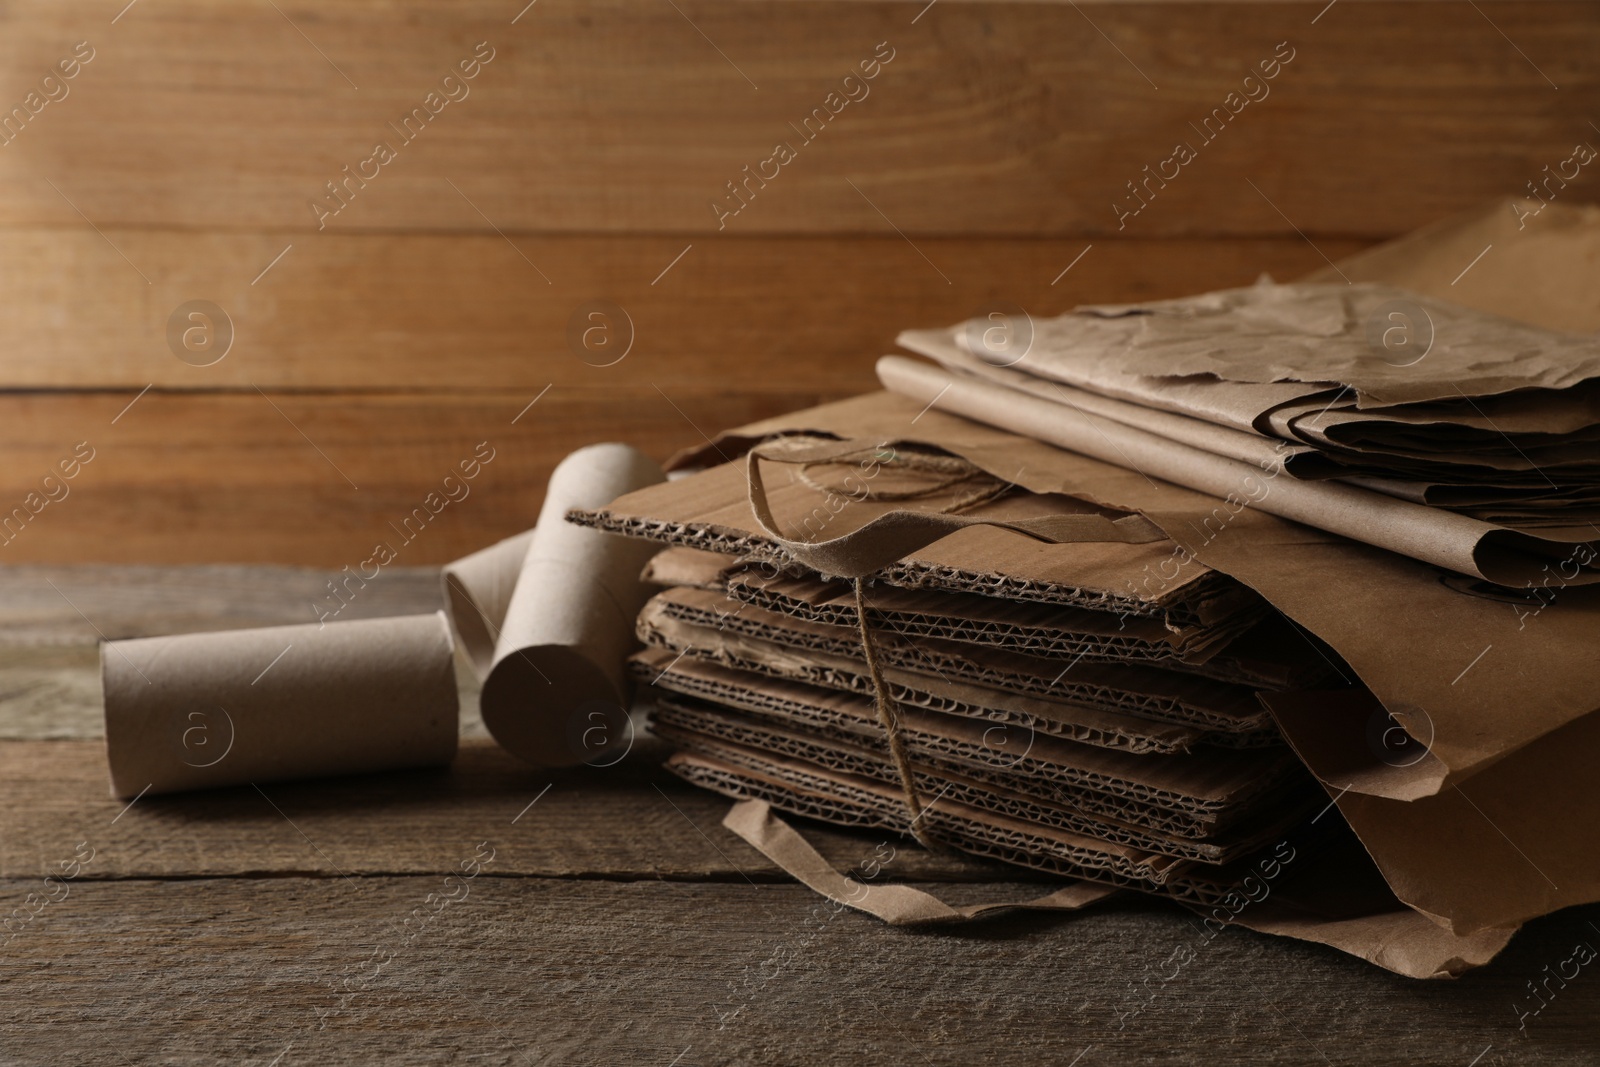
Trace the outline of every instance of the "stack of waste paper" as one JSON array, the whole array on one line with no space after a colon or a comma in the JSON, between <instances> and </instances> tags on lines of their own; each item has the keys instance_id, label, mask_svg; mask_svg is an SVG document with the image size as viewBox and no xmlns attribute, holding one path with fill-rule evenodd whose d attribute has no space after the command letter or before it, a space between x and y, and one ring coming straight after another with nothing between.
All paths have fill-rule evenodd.
<instances>
[{"instance_id":1,"label":"stack of waste paper","mask_svg":"<svg viewBox=\"0 0 1600 1067\"><path fill-rule=\"evenodd\" d=\"M1600 745L1600 407L1600 342L1363 280L1249 287L1142 305L1081 308L1053 320L986 316L947 330L907 332L900 343L933 363L890 355L877 365L885 390L731 430L673 462L673 479L567 515L572 522L666 545L644 576L662 588L638 614L635 668L677 775L740 800L728 825L817 890L893 922L954 921L987 909L950 907L909 886L865 886L831 869L774 811L910 835L923 843L1056 873L1071 881L1051 897L1007 906L1079 907L1122 888L1162 895L1224 923L1327 943L1405 975L1453 975L1489 960L1527 919L1600 896L1600 799L1587 782Z\"/></svg>"}]
</instances>

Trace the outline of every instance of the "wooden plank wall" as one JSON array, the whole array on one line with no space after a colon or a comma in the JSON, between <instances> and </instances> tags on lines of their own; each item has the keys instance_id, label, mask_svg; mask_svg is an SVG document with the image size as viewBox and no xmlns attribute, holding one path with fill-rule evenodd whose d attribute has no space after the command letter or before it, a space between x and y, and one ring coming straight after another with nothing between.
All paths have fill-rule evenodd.
<instances>
[{"instance_id":1,"label":"wooden plank wall","mask_svg":"<svg viewBox=\"0 0 1600 1067\"><path fill-rule=\"evenodd\" d=\"M621 437L662 456L724 426L871 387L871 363L901 328L954 322L997 300L1049 315L1081 302L1164 296L1273 276L1292 277L1443 216L1522 191L1600 133L1600 8L1588 3L1082 3L661 0L469 0L444 6L406 0L234 4L216 0L17 0L0 10L0 286L0 516L35 509L0 535L0 561L277 561L337 566L355 560L485 440L496 458L407 552L407 565L444 561L531 523L548 470L571 447ZM219 362L174 355L174 311L202 299L224 310L233 342ZM1557 195L1594 199L1586 172ZM71 481L43 481L66 460Z\"/></svg>"}]
</instances>

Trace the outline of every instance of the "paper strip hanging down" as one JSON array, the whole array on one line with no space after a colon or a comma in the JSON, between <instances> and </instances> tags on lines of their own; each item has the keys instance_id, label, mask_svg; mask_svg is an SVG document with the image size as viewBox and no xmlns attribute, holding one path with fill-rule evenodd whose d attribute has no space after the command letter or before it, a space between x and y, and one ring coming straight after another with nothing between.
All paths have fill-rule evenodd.
<instances>
[{"instance_id":1,"label":"paper strip hanging down","mask_svg":"<svg viewBox=\"0 0 1600 1067\"><path fill-rule=\"evenodd\" d=\"M630 730L627 718L632 686L625 661L636 645L633 622L648 595L639 575L659 546L575 526L564 520L570 508L600 508L626 492L666 480L659 466L641 452L620 443L588 445L565 458L552 474L536 528L452 563L443 570L447 602L463 644L483 680L481 705L484 722L497 742L524 760L540 766L570 766L615 758Z\"/></svg>"},{"instance_id":2,"label":"paper strip hanging down","mask_svg":"<svg viewBox=\"0 0 1600 1067\"><path fill-rule=\"evenodd\" d=\"M1043 896L1028 899L991 901L956 907L915 886L891 883L871 886L840 873L795 830L771 811L771 805L761 800L743 800L736 803L724 819L722 824L807 886L838 904L866 912L894 926L961 922L1004 910L1076 911L1116 894L1116 888L1074 880Z\"/></svg>"},{"instance_id":3,"label":"paper strip hanging down","mask_svg":"<svg viewBox=\"0 0 1600 1067\"><path fill-rule=\"evenodd\" d=\"M368 772L449 763L457 748L458 706L451 635L442 611L423 615L110 641L100 647L112 795L123 797L287 779Z\"/></svg>"}]
</instances>

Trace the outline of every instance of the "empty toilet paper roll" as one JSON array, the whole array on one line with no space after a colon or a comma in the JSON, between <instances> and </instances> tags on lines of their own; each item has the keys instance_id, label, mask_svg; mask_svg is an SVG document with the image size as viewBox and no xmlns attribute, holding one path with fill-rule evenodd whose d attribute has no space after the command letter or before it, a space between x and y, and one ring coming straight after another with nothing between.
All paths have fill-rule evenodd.
<instances>
[{"instance_id":1,"label":"empty toilet paper roll","mask_svg":"<svg viewBox=\"0 0 1600 1067\"><path fill-rule=\"evenodd\" d=\"M484 723L498 743L523 759L540 766L566 766L603 761L623 751L632 686L624 662L636 643L633 623L648 594L639 575L658 545L574 526L564 520L569 508L596 509L633 490L665 480L657 463L629 446L614 443L589 446L572 453L553 471L536 527L527 541L514 585L498 621L494 617L516 538L491 547L446 568L446 586L460 586L448 599L465 644L474 625L499 628L480 699Z\"/></svg>"},{"instance_id":2,"label":"empty toilet paper roll","mask_svg":"<svg viewBox=\"0 0 1600 1067\"><path fill-rule=\"evenodd\" d=\"M458 636L480 679L487 675L494 662L497 639L526 558L533 531L529 530L503 540L442 567L442 581L447 605Z\"/></svg>"},{"instance_id":3,"label":"empty toilet paper roll","mask_svg":"<svg viewBox=\"0 0 1600 1067\"><path fill-rule=\"evenodd\" d=\"M452 635L442 612L425 615L112 641L100 646L107 744L113 795L123 797L287 779L357 773L449 763L457 748L458 708Z\"/></svg>"}]
</instances>

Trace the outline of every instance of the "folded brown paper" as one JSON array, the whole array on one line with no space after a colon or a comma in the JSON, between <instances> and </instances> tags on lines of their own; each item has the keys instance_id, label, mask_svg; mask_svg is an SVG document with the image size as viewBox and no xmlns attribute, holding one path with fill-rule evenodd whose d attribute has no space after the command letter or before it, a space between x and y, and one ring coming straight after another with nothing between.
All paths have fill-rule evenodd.
<instances>
[{"instance_id":1,"label":"folded brown paper","mask_svg":"<svg viewBox=\"0 0 1600 1067\"><path fill-rule=\"evenodd\" d=\"M1342 790L1370 766L1370 750L1361 741L1377 707L1368 693L1357 691L1263 695L1300 756L1325 785L1401 900L1459 934L1511 926L1559 909L1600 899L1600 795L1593 787L1592 765L1600 746L1600 715L1588 715L1538 740L1478 774L1437 794L1406 801Z\"/></svg>"},{"instance_id":2,"label":"folded brown paper","mask_svg":"<svg viewBox=\"0 0 1600 1067\"><path fill-rule=\"evenodd\" d=\"M442 611L427 615L158 637L106 642L100 651L112 792L117 797L449 763L457 750L458 710L451 635Z\"/></svg>"},{"instance_id":3,"label":"folded brown paper","mask_svg":"<svg viewBox=\"0 0 1600 1067\"><path fill-rule=\"evenodd\" d=\"M879 360L878 375L886 387L930 407L1027 434L1042 441L1227 500L1246 501L1263 511L1501 585L1520 586L1537 582L1565 557L1594 558L1600 547L1589 526L1582 535L1566 538L1551 530L1537 536L1340 482L1308 482L1280 476L1281 466L1263 467L1176 441L1112 419L905 358L889 356ZM1578 563L1567 582L1578 585L1600 582L1600 569Z\"/></svg>"},{"instance_id":4,"label":"folded brown paper","mask_svg":"<svg viewBox=\"0 0 1600 1067\"><path fill-rule=\"evenodd\" d=\"M576 526L564 520L569 509L601 507L622 494L665 480L658 464L631 447L616 443L588 446L569 455L552 474L536 528L524 539L514 538L450 565L445 576L452 613L476 664L483 666L486 635L495 637L480 697L484 723L498 743L523 759L541 766L572 766L597 757L594 745L612 742L625 723L632 686L624 662L635 646L634 619L649 594L639 575L658 546ZM518 566L508 594L508 580L514 562Z\"/></svg>"},{"instance_id":5,"label":"folded brown paper","mask_svg":"<svg viewBox=\"0 0 1600 1067\"><path fill-rule=\"evenodd\" d=\"M1591 338L1551 331L1378 283L1339 283L1262 284L1169 300L1122 305L1085 306L1065 315L1036 322L1026 362L1032 371L1099 391L1129 394L1139 402L1172 407L1157 383L1166 378L1194 379L1193 384L1244 397L1246 384L1280 387L1295 400L1339 384L1350 387L1360 408L1488 396L1526 389L1562 389L1600 376L1600 351ZM1433 324L1434 340L1425 358L1394 359L1371 344L1365 323L1393 301L1406 301L1426 311ZM1252 423L1276 403L1254 412Z\"/></svg>"},{"instance_id":6,"label":"folded brown paper","mask_svg":"<svg viewBox=\"0 0 1600 1067\"><path fill-rule=\"evenodd\" d=\"M1555 331L1383 285L1346 283L1340 284L1271 284L1135 305L1079 308L1059 317L1027 323L1031 335L1024 355L998 365L977 339L977 321L943 331L908 331L899 340L960 376L978 378L1053 404L1062 420L1074 415L1108 419L1184 445L1306 479L1343 479L1368 490L1451 509L1485 522L1549 534L1561 545L1593 536L1586 524L1600 519L1600 355L1595 339ZM1391 521L1374 511L1376 526Z\"/></svg>"}]
</instances>

